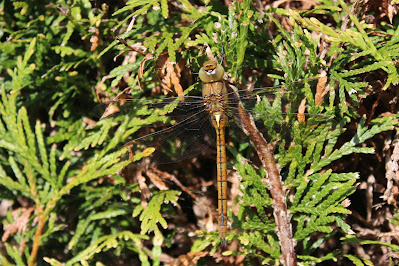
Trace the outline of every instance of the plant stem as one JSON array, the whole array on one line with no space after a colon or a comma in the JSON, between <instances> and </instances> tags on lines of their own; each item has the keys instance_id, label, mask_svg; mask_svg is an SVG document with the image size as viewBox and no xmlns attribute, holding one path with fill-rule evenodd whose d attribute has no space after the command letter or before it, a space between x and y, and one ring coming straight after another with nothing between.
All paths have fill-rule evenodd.
<instances>
[{"instance_id":1,"label":"plant stem","mask_svg":"<svg viewBox=\"0 0 399 266\"><path fill-rule=\"evenodd\" d=\"M240 120L241 118L242 128L244 132L250 139L267 173L268 186L274 202L274 215L276 220L277 230L277 235L278 235L282 253L281 260L282 264L286 266L293 266L297 265L294 247L294 241L292 235L292 228L290 222L291 216L287 209L286 200L284 190L273 154L270 146L256 127L253 119L246 112L241 102L238 105Z\"/></svg>"}]
</instances>

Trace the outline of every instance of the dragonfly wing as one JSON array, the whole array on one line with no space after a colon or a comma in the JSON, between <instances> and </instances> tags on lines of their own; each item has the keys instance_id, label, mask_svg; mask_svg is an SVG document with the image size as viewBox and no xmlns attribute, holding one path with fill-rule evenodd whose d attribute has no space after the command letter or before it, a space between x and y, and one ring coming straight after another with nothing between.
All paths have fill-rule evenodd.
<instances>
[{"instance_id":1,"label":"dragonfly wing","mask_svg":"<svg viewBox=\"0 0 399 266\"><path fill-rule=\"evenodd\" d=\"M230 100L229 108L234 113L238 112L238 102L242 102L246 111L252 115L255 119L277 119L282 120L287 117L291 117L295 118L299 121L304 121L305 118L314 117L329 119L331 116L321 113L323 109L321 106L326 95L330 92L329 79L324 77L301 80L279 86L271 87L255 88L240 90L233 93L229 93Z\"/></svg>"},{"instance_id":2,"label":"dragonfly wing","mask_svg":"<svg viewBox=\"0 0 399 266\"><path fill-rule=\"evenodd\" d=\"M229 94L229 112L239 124L239 117L235 116L238 112L238 104L242 103L245 111L251 115L265 136L279 136L275 133L287 134L291 130L287 130L297 123L305 123L316 126L322 123L330 122L334 123L334 114L326 113L323 104L323 100L330 91L329 81L326 77L302 80L279 86L273 87L255 88L242 90L238 90Z\"/></svg>"},{"instance_id":3,"label":"dragonfly wing","mask_svg":"<svg viewBox=\"0 0 399 266\"><path fill-rule=\"evenodd\" d=\"M201 113L185 117L183 120L173 125L164 125L155 129L154 133L148 134L131 141L126 144L138 148L144 144L147 146L149 145L155 148L155 151L153 157L154 162L161 164L173 162L193 157L201 153L209 147L214 141L214 130L211 125L207 114ZM175 118L180 116L175 114Z\"/></svg>"},{"instance_id":4,"label":"dragonfly wing","mask_svg":"<svg viewBox=\"0 0 399 266\"><path fill-rule=\"evenodd\" d=\"M133 154L148 147L154 147L155 151L152 157L154 162L159 163L168 163L185 159L190 158L202 152L214 142L214 130L209 120L209 115L204 109L204 105L201 97L191 96L185 96L184 99L175 97L157 100L120 99L111 101L98 105L94 111L96 116L102 119L109 118L113 118L113 121L123 121L125 116L129 116L142 119L143 123L146 121L154 121L149 117L154 116L155 123L145 124L142 127L125 146L131 149Z\"/></svg>"}]
</instances>

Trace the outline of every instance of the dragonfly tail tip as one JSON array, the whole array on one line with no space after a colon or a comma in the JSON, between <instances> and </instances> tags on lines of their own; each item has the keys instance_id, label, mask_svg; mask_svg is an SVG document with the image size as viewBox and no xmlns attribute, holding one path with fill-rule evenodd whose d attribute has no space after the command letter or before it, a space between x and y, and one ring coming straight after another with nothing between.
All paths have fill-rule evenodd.
<instances>
[{"instance_id":1,"label":"dragonfly tail tip","mask_svg":"<svg viewBox=\"0 0 399 266\"><path fill-rule=\"evenodd\" d=\"M221 237L220 240L221 246L224 247L226 246L226 241L224 237Z\"/></svg>"}]
</instances>

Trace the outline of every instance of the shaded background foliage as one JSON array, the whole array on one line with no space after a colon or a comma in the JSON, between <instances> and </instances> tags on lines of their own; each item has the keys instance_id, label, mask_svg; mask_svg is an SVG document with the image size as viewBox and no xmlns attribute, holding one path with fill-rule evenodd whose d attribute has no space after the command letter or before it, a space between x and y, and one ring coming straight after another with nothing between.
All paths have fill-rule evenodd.
<instances>
[{"instance_id":1,"label":"shaded background foliage","mask_svg":"<svg viewBox=\"0 0 399 266\"><path fill-rule=\"evenodd\" d=\"M351 11L341 1L339 7L334 1L296 2L259 2L246 9L248 2L231 4L212 1L208 3L178 1L80 1L2 1L0 6L1 40L1 126L0 157L2 241L0 245L2 265L92 263L99 261L106 265L123 264L197 263L208 265L221 260L225 263L277 263L280 254L273 221L267 223L256 217L272 217L272 206L261 180L264 173L256 168L257 160L248 144L230 151L236 156L230 162L230 169L236 168L245 189L239 194L237 173L231 171L232 205L239 200L243 207L231 217L233 229L228 240L235 239L224 254L218 247L218 234L204 229L213 228L212 216L199 209L204 205L216 211L215 170L209 171L209 165L214 165L214 154L210 150L198 157L159 169L128 166L129 160L118 160L124 154L123 143L141 126L131 121L132 117L121 118L120 124L94 120L93 107L100 101L111 99L124 90L133 97L157 97L165 93L179 95L195 81L189 70L197 71L205 55L204 48L208 43L214 54L222 54L221 43L225 43L224 51L231 79L238 71L239 83L256 76L263 85L277 85L276 80L287 82L317 75L321 69L326 70L334 82L357 84L352 92L341 86L335 104L336 120L347 122L335 145L337 149L352 141L354 136L362 138L358 149L348 149L348 155L332 162L329 167L337 176L324 170L311 181L345 178L357 181L356 191L348 189L346 197L353 193L342 205L351 211L344 223L336 217L335 223L323 223L329 233L317 228L298 242L297 255L303 263L337 260L341 264L350 262L361 265L370 261L378 265L397 262L397 218L396 213L398 150L397 117L397 95L398 21L395 1L347 2ZM289 177L292 160L277 156L285 179ZM264 193L262 200L249 193L257 190ZM290 185L300 190L301 183L294 180ZM299 205L290 206L291 211L300 213ZM248 235L244 229L262 228ZM249 165L244 156L254 161L256 166ZM294 227L303 222L298 215ZM221 22L222 29L218 29L214 22ZM369 86L360 86L357 82L367 82ZM146 154L136 153L136 160ZM255 206L245 206L246 202L253 202ZM266 237L258 232L270 232ZM140 182L144 175L148 182ZM258 206L269 206L266 211ZM176 63L171 70L169 62ZM320 183L320 192L326 186Z\"/></svg>"}]
</instances>

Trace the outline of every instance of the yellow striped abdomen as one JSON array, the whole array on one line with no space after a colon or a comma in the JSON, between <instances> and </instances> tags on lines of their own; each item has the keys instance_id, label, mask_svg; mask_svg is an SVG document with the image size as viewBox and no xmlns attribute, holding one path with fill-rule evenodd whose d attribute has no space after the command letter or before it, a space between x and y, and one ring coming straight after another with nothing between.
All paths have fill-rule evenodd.
<instances>
[{"instance_id":1,"label":"yellow striped abdomen","mask_svg":"<svg viewBox=\"0 0 399 266\"><path fill-rule=\"evenodd\" d=\"M218 214L219 233L221 240L222 245L225 245L225 238L227 234L227 172L226 155L225 132L225 127L227 123L227 118L224 112L216 112L211 114L212 116L212 123L215 128L216 132L217 156L217 176L218 198Z\"/></svg>"}]
</instances>

